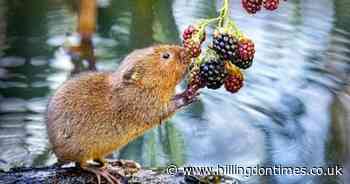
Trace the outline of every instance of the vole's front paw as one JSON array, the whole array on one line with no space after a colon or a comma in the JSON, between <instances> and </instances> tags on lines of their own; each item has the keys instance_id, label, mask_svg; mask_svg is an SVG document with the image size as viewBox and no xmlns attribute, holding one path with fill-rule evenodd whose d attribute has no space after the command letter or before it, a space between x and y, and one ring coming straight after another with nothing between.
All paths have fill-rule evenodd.
<instances>
[{"instance_id":1,"label":"vole's front paw","mask_svg":"<svg viewBox=\"0 0 350 184\"><path fill-rule=\"evenodd\" d=\"M198 96L201 95L197 92L192 94L191 92L191 94L186 91L182 93L175 96L173 99L175 101L176 105L177 108L181 108L188 105L193 103L199 100Z\"/></svg>"}]
</instances>

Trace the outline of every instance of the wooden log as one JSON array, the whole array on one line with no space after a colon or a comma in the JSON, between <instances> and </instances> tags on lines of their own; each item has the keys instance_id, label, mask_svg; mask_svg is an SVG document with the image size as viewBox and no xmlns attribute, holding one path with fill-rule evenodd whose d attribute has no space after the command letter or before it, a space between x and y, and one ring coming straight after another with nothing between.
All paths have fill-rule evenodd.
<instances>
[{"instance_id":1,"label":"wooden log","mask_svg":"<svg viewBox=\"0 0 350 184\"><path fill-rule=\"evenodd\" d=\"M95 175L72 165L70 166L52 166L40 168L15 168L5 172L0 170L0 184L97 184L97 179ZM155 170L147 169L142 169L132 175L126 173L131 170L120 164L120 161L110 161L109 164L113 167L108 167L109 173L119 179L120 183L125 184L203 184L220 183L241 184L240 180L233 177L222 175L211 175L203 176L185 175L179 168L179 172L173 175L169 175L164 172L168 169L159 169ZM101 177L101 184L105 184L109 183L105 179ZM115 171L116 171L124 176L118 175Z\"/></svg>"},{"instance_id":2,"label":"wooden log","mask_svg":"<svg viewBox=\"0 0 350 184\"><path fill-rule=\"evenodd\" d=\"M12 169L8 172L0 171L0 183L3 184L96 184L97 180L95 175L89 172L81 170L81 169L74 166L65 167L55 166L49 166L51 167L37 168L18 168ZM180 183L184 183L184 177L180 175L174 176L168 175L159 171L143 169L136 173L132 176L125 176L121 177L116 174L112 174L116 177L120 179L121 183L161 183L176 184ZM112 162L109 163L113 165L113 172L116 169L124 169L114 165L116 164ZM102 184L108 183L105 179L101 178Z\"/></svg>"}]
</instances>

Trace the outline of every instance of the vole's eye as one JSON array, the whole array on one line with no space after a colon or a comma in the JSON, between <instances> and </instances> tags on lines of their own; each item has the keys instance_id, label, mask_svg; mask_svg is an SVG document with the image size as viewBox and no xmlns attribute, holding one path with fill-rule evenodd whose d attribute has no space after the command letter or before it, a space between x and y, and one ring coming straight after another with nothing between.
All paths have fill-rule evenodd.
<instances>
[{"instance_id":1,"label":"vole's eye","mask_svg":"<svg viewBox=\"0 0 350 184\"><path fill-rule=\"evenodd\" d=\"M168 53L163 53L162 56L163 59L169 59L170 58L170 54Z\"/></svg>"}]
</instances>

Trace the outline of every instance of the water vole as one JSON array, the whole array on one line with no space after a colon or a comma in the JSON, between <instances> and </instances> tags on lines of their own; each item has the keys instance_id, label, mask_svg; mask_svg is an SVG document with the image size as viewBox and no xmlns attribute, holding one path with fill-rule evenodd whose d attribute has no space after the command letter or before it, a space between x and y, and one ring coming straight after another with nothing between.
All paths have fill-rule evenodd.
<instances>
[{"instance_id":1,"label":"water vole","mask_svg":"<svg viewBox=\"0 0 350 184\"><path fill-rule=\"evenodd\" d=\"M72 161L80 164L81 168L88 167L87 160L94 160L105 164L104 157L113 151L125 145L148 130L156 126L169 117L177 110L181 107L191 103L194 99L183 98L181 95L175 96L175 87L182 79L190 62L185 53L182 47L171 45L160 45L134 51L123 60L117 71L111 73L93 72L83 74L65 82L56 92L51 99L48 106L47 115L47 125L48 135L54 151L59 161L66 162Z\"/></svg>"}]
</instances>

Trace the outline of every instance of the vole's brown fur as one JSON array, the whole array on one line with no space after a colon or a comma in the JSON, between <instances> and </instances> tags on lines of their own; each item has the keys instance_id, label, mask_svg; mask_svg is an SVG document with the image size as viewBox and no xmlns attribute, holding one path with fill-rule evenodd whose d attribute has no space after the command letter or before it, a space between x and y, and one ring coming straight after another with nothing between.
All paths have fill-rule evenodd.
<instances>
[{"instance_id":1,"label":"vole's brown fur","mask_svg":"<svg viewBox=\"0 0 350 184\"><path fill-rule=\"evenodd\" d=\"M135 51L126 57L115 73L96 73L98 72L84 74L67 81L58 89L50 101L47 114L47 125L49 138L55 153L60 161L73 161L85 165L87 160L98 160L103 161L103 158L114 150L120 148L153 127L159 124L164 120L172 115L177 109L185 104L177 98L173 98L176 85L180 82L184 75L189 61L185 57L183 47L165 45L161 45Z\"/></svg>"}]
</instances>

